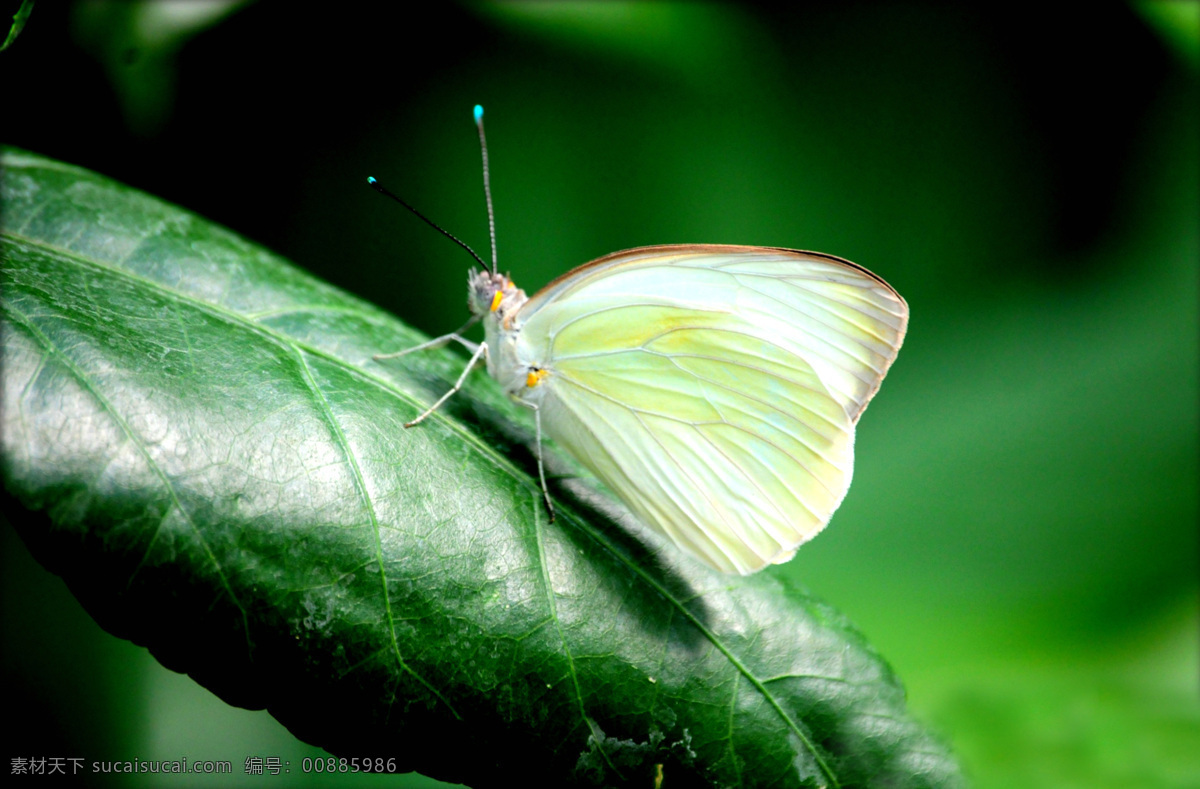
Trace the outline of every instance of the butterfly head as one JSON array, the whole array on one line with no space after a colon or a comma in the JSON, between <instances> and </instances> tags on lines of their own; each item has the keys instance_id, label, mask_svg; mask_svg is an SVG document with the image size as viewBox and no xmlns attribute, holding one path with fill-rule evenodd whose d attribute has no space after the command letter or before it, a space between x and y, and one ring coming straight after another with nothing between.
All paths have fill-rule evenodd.
<instances>
[{"instance_id":1,"label":"butterfly head","mask_svg":"<svg viewBox=\"0 0 1200 789\"><path fill-rule=\"evenodd\" d=\"M468 306L472 314L483 317L494 316L499 323L503 323L507 317L513 314L528 299L523 290L519 289L507 275L488 271L472 270L469 275Z\"/></svg>"}]
</instances>

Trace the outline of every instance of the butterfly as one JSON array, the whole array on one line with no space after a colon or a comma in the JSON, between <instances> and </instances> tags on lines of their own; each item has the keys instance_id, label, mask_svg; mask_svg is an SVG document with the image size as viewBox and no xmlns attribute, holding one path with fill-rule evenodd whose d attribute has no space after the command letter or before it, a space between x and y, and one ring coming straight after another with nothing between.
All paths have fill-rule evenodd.
<instances>
[{"instance_id":1,"label":"butterfly","mask_svg":"<svg viewBox=\"0 0 1200 789\"><path fill-rule=\"evenodd\" d=\"M419 423L459 389L471 369L484 357L488 372L513 399L534 411L539 475L547 507L553 515L541 451L543 433L600 479L644 523L687 553L720 572L748 574L791 559L798 547L822 530L847 493L852 475L856 424L899 351L907 327L908 304L886 281L854 263L826 254L779 248L707 244L648 246L610 254L567 272L530 297L496 268L493 231L493 264L470 272L468 286L469 323L483 322L485 342L474 344L455 332L385 358L455 340L471 350L471 361L452 389L406 427ZM485 192L492 217L481 109L476 107L476 122L484 152ZM424 217L370 178L371 185Z\"/></svg>"}]
</instances>

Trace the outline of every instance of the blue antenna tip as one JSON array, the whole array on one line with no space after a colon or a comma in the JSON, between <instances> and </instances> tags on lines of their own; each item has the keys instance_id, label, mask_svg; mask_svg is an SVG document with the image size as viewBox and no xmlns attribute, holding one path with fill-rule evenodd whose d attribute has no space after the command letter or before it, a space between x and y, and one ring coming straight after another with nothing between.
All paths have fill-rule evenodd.
<instances>
[{"instance_id":1,"label":"blue antenna tip","mask_svg":"<svg viewBox=\"0 0 1200 789\"><path fill-rule=\"evenodd\" d=\"M367 182L372 185L376 183L376 179L373 177L369 176L368 175Z\"/></svg>"},{"instance_id":2,"label":"blue antenna tip","mask_svg":"<svg viewBox=\"0 0 1200 789\"><path fill-rule=\"evenodd\" d=\"M475 105L473 112L476 123L480 122L483 116L483 109L481 105Z\"/></svg>"}]
</instances>

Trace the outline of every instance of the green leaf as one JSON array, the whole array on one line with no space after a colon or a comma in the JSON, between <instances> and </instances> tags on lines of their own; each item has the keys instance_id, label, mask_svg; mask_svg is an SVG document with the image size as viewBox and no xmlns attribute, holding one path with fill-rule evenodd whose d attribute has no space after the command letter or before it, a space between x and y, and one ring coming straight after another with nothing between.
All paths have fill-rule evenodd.
<instances>
[{"instance_id":1,"label":"green leaf","mask_svg":"<svg viewBox=\"0 0 1200 789\"><path fill-rule=\"evenodd\" d=\"M34 4L34 0L22 0L21 4L17 11L13 15L10 28L4 40L0 45L0 52L8 49L15 41L22 31L31 14Z\"/></svg>"},{"instance_id":2,"label":"green leaf","mask_svg":"<svg viewBox=\"0 0 1200 789\"><path fill-rule=\"evenodd\" d=\"M745 579L720 575L679 554L621 515L587 479L572 474L551 484L561 516L548 524L539 499L527 421L481 373L427 422L409 431L401 427L457 378L463 358L443 349L378 363L372 355L412 345L422 338L381 311L325 285L227 231L93 173L11 150L3 157L3 471L7 490L34 514L18 524L25 542L108 631L147 646L165 666L188 674L232 704L268 709L296 735L340 755L395 757L397 768L482 786L533 774L539 784L652 784L661 764L663 785L958 786L963 781L947 749L906 715L902 688L885 663L839 614L763 573ZM552 453L552 470L572 468Z\"/></svg>"}]
</instances>

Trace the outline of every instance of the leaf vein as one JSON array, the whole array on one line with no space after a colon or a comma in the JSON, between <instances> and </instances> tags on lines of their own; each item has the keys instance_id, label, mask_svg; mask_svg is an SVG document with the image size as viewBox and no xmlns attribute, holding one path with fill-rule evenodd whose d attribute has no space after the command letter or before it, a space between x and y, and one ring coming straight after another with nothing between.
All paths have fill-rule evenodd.
<instances>
[{"instance_id":1,"label":"leaf vein","mask_svg":"<svg viewBox=\"0 0 1200 789\"><path fill-rule=\"evenodd\" d=\"M56 357L102 409L116 424L164 487L172 504L196 536L205 555L214 568L223 588L240 613L248 654L252 653L253 647L247 611L235 592L221 565L197 524L182 503L177 491L168 474L154 459L131 425L126 421L116 408L97 388L86 374L43 332L12 304L5 302L3 310L24 327L31 336L48 354ZM130 584L144 564L158 537L163 520L161 520L149 540L142 558L131 574Z\"/></svg>"},{"instance_id":2,"label":"leaf vein","mask_svg":"<svg viewBox=\"0 0 1200 789\"><path fill-rule=\"evenodd\" d=\"M400 651L387 581L387 577L378 517L357 457L334 412L323 392L313 376L312 371L303 353L297 349L296 354L303 380L319 405L337 444L344 454L362 504L369 518L374 538L374 546L383 596L384 610L391 642L391 651L401 671L409 674L424 686L447 706L456 719L463 720L456 709L429 681L407 664Z\"/></svg>"}]
</instances>

